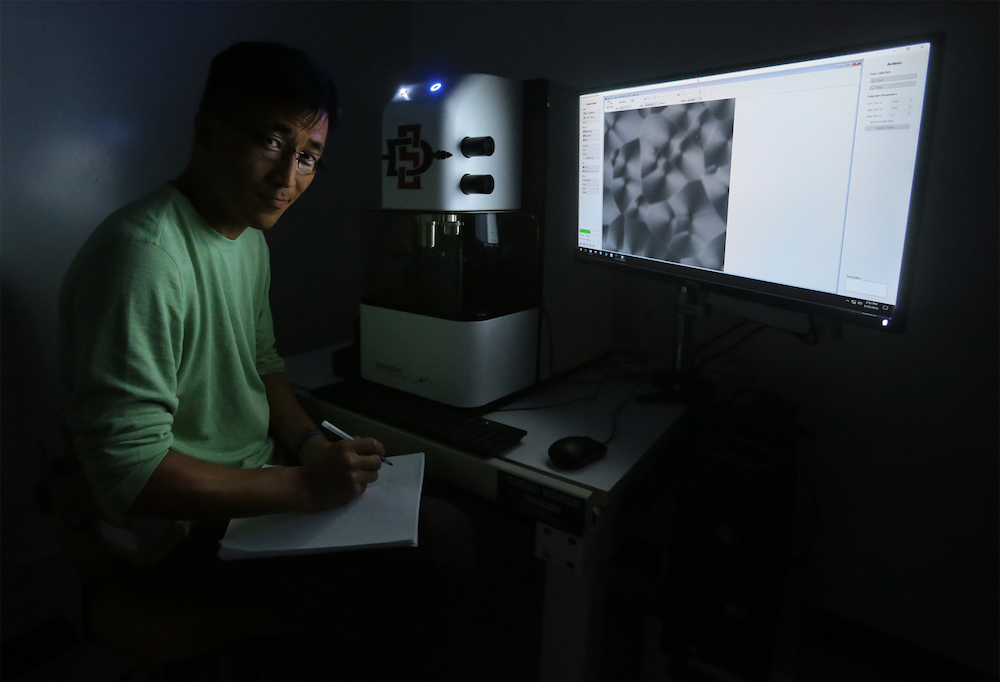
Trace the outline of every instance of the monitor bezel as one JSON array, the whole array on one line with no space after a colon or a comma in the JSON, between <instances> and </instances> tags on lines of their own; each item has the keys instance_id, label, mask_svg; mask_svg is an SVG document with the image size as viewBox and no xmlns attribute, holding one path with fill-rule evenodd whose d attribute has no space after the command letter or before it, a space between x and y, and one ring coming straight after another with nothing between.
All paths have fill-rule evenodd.
<instances>
[{"instance_id":1,"label":"monitor bezel","mask_svg":"<svg viewBox=\"0 0 1000 682\"><path fill-rule=\"evenodd\" d=\"M580 140L579 102L581 97L603 92L739 71L903 46L916 43L931 43L920 128L916 148L912 186L901 260L899 282L892 316L885 325L886 317L809 299L836 295L714 271L626 256L624 261L583 252L579 246L578 215L575 223L574 258L577 262L604 267L618 272L627 271L668 281L691 288L704 290L830 319L844 321L863 327L899 334L905 329L911 306L910 297L918 237L921 230L928 161L938 99L937 95L945 40L945 34L935 32L831 49L790 54L775 58L703 69L579 90L577 94L577 133ZM577 155L576 171L577 209L579 213L580 163Z\"/></svg>"}]
</instances>

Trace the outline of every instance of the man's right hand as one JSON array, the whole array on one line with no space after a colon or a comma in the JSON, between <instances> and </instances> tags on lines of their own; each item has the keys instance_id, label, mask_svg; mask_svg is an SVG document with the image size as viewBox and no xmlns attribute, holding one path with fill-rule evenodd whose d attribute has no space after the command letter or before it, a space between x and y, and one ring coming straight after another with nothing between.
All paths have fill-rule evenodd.
<instances>
[{"instance_id":1,"label":"man's right hand","mask_svg":"<svg viewBox=\"0 0 1000 682\"><path fill-rule=\"evenodd\" d=\"M298 456L303 465L299 468L305 493L302 503L302 511L321 511L343 505L355 499L365 491L366 487L377 479L382 463L380 458L385 451L381 443L373 438L364 438L331 442L319 436L306 441Z\"/></svg>"}]
</instances>

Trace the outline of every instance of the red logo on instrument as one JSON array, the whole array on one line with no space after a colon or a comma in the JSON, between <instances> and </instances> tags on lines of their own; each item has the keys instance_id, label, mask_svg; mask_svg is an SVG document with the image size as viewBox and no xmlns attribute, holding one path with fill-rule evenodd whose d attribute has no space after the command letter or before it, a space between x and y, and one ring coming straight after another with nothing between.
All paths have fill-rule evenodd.
<instances>
[{"instance_id":1,"label":"red logo on instrument","mask_svg":"<svg viewBox=\"0 0 1000 682\"><path fill-rule=\"evenodd\" d=\"M397 176L397 189L421 189L420 175L427 171L435 159L446 159L453 155L445 151L434 151L428 142L420 138L421 124L398 126L398 138L387 139L388 154L382 156L383 160L388 160L387 176Z\"/></svg>"}]
</instances>

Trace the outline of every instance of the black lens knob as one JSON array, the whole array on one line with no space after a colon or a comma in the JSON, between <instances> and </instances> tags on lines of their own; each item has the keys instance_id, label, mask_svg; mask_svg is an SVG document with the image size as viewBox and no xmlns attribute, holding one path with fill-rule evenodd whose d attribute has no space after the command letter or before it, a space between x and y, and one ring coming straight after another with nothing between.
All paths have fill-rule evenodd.
<instances>
[{"instance_id":1,"label":"black lens knob","mask_svg":"<svg viewBox=\"0 0 1000 682\"><path fill-rule=\"evenodd\" d=\"M460 181L460 187L464 194L492 194L495 185L493 175L477 175L465 174Z\"/></svg>"},{"instance_id":2,"label":"black lens knob","mask_svg":"<svg viewBox=\"0 0 1000 682\"><path fill-rule=\"evenodd\" d=\"M495 144L492 137L487 136L483 137L465 137L460 144L460 148L463 155L467 157L488 156L493 155L495 148Z\"/></svg>"}]
</instances>

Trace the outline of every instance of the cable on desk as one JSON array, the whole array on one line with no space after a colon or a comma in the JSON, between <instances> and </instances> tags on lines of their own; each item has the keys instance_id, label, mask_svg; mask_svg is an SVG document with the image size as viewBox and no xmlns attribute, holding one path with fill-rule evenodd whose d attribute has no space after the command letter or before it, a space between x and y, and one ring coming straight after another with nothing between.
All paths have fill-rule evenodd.
<instances>
[{"instance_id":1,"label":"cable on desk","mask_svg":"<svg viewBox=\"0 0 1000 682\"><path fill-rule=\"evenodd\" d=\"M645 370L639 371L630 371L614 365L614 357L609 356L606 360L611 372L599 367L602 374L601 378L570 382L577 385L597 384L597 388L593 393L566 401L535 406L502 408L494 412L519 411L528 411L559 407L586 401L596 398L600 393L606 381L610 378L615 378L627 381L636 381L640 383L648 378L649 372ZM616 370L622 373L619 377L614 375Z\"/></svg>"},{"instance_id":2,"label":"cable on desk","mask_svg":"<svg viewBox=\"0 0 1000 682\"><path fill-rule=\"evenodd\" d=\"M585 401L590 400L598 396L607 378L606 376L595 382L580 382L581 384L590 383L596 383L597 387L595 391L589 395L558 403L549 404L534 406L522 407L504 408L496 410L496 412L517 411L529 411L559 407Z\"/></svg>"},{"instance_id":3,"label":"cable on desk","mask_svg":"<svg viewBox=\"0 0 1000 682\"><path fill-rule=\"evenodd\" d=\"M646 366L642 369L629 369L623 365L629 361L630 355L625 353L625 357L616 365L616 355L609 355L607 358L607 363L611 371L611 376L615 376L616 371L618 373L616 378L628 381L635 380L644 380L649 378L651 372L647 364L642 362L638 363Z\"/></svg>"},{"instance_id":4,"label":"cable on desk","mask_svg":"<svg viewBox=\"0 0 1000 682\"><path fill-rule=\"evenodd\" d=\"M613 439L616 434L617 428L617 415L634 396L638 388L645 380L640 380L636 382L631 391L624 401L620 404L612 414L613 423L612 434L601 444L606 445Z\"/></svg>"}]
</instances>

